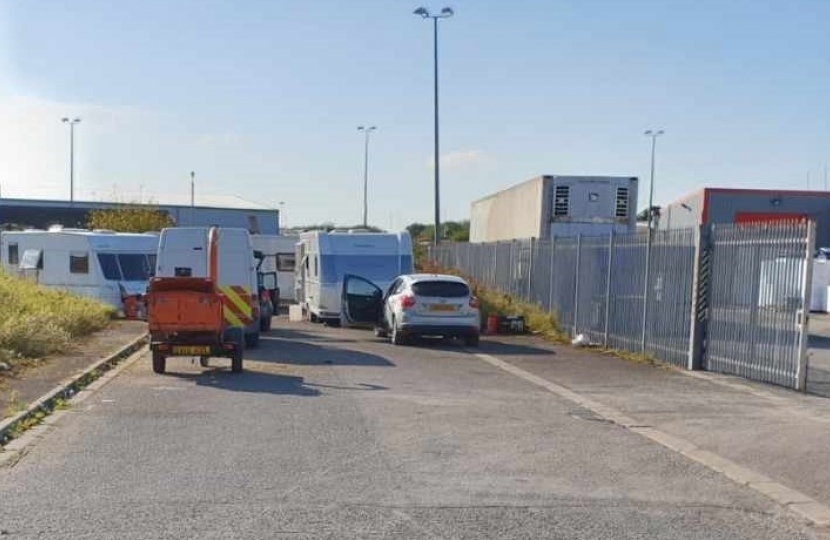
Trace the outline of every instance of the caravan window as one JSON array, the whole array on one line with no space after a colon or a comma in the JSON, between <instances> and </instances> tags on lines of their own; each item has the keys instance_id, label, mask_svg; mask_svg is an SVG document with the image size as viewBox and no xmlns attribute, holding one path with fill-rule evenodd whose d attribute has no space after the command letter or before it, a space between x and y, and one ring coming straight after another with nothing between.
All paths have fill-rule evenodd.
<instances>
[{"instance_id":1,"label":"caravan window","mask_svg":"<svg viewBox=\"0 0 830 540\"><path fill-rule=\"evenodd\" d=\"M277 253L276 256L277 271L282 272L295 272L295 254L291 253Z\"/></svg>"},{"instance_id":2,"label":"caravan window","mask_svg":"<svg viewBox=\"0 0 830 540\"><path fill-rule=\"evenodd\" d=\"M22 270L26 270L43 269L44 266L43 261L43 252L39 249L28 249L24 251L22 259L19 264L19 268Z\"/></svg>"},{"instance_id":3,"label":"caravan window","mask_svg":"<svg viewBox=\"0 0 830 540\"><path fill-rule=\"evenodd\" d=\"M89 274L89 256L88 252L71 252L69 256L69 269L71 274Z\"/></svg>"},{"instance_id":4,"label":"caravan window","mask_svg":"<svg viewBox=\"0 0 830 540\"><path fill-rule=\"evenodd\" d=\"M148 280L152 272L150 268L149 263L145 254L118 254L118 260L124 280L129 281L143 281Z\"/></svg>"},{"instance_id":5,"label":"caravan window","mask_svg":"<svg viewBox=\"0 0 830 540\"><path fill-rule=\"evenodd\" d=\"M8 246L8 257L7 255L8 264L15 265L19 264L19 258L18 243L10 243Z\"/></svg>"},{"instance_id":6,"label":"caravan window","mask_svg":"<svg viewBox=\"0 0 830 540\"><path fill-rule=\"evenodd\" d=\"M110 253L98 253L98 260L103 273L106 280L110 280L117 281L121 279L121 275L117 260L115 255Z\"/></svg>"}]
</instances>

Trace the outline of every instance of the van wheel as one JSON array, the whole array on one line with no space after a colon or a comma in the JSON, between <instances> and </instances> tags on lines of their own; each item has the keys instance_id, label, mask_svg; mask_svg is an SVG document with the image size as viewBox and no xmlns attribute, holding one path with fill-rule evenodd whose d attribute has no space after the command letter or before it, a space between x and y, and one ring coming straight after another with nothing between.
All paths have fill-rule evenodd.
<instances>
[{"instance_id":1,"label":"van wheel","mask_svg":"<svg viewBox=\"0 0 830 540\"><path fill-rule=\"evenodd\" d=\"M158 374L164 374L166 370L166 358L163 353L155 351L152 354L153 371Z\"/></svg>"},{"instance_id":2,"label":"van wheel","mask_svg":"<svg viewBox=\"0 0 830 540\"><path fill-rule=\"evenodd\" d=\"M269 317L263 318L260 319L260 330L263 332L267 332L271 330L272 323L272 319L269 315Z\"/></svg>"},{"instance_id":3,"label":"van wheel","mask_svg":"<svg viewBox=\"0 0 830 540\"><path fill-rule=\"evenodd\" d=\"M260 332L258 329L256 332L250 333L245 334L244 341L246 348L255 348L258 346L260 339Z\"/></svg>"},{"instance_id":4,"label":"van wheel","mask_svg":"<svg viewBox=\"0 0 830 540\"><path fill-rule=\"evenodd\" d=\"M228 341L236 345L231 358L231 370L236 373L241 372L243 368L243 361L245 338L244 330L241 328L236 328L228 337Z\"/></svg>"}]
</instances>

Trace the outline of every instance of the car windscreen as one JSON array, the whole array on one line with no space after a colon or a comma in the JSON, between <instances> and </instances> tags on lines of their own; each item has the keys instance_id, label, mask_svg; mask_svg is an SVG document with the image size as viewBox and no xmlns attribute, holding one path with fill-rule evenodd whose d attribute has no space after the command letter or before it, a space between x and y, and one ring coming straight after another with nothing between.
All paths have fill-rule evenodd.
<instances>
[{"instance_id":1,"label":"car windscreen","mask_svg":"<svg viewBox=\"0 0 830 540\"><path fill-rule=\"evenodd\" d=\"M127 281L145 281L149 279L152 273L146 254L118 254L118 261L123 275L123 279Z\"/></svg>"},{"instance_id":2,"label":"car windscreen","mask_svg":"<svg viewBox=\"0 0 830 540\"><path fill-rule=\"evenodd\" d=\"M452 298L467 297L470 292L468 286L463 283L452 281L425 281L412 284L412 289L415 294L419 296L431 297Z\"/></svg>"}]
</instances>

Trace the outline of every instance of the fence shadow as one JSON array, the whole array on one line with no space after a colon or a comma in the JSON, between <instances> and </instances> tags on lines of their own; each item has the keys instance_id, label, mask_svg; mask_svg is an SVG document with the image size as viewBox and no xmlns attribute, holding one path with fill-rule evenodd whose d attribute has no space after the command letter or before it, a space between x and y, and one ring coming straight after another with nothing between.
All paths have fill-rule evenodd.
<instances>
[{"instance_id":1,"label":"fence shadow","mask_svg":"<svg viewBox=\"0 0 830 540\"><path fill-rule=\"evenodd\" d=\"M524 344L512 343L495 337L483 339L480 344L480 352L488 354L506 356L520 356L543 355L554 355L557 353L552 349Z\"/></svg>"}]
</instances>

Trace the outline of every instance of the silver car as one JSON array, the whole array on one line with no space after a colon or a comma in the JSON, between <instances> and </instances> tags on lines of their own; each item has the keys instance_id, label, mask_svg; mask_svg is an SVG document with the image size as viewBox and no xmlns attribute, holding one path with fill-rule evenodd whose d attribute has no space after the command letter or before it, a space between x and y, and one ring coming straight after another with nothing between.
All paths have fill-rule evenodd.
<instances>
[{"instance_id":1,"label":"silver car","mask_svg":"<svg viewBox=\"0 0 830 540\"><path fill-rule=\"evenodd\" d=\"M480 324L479 304L466 281L457 276L433 274L413 274L398 276L385 292L366 278L351 275L345 276L343 287L343 316L346 322L353 325L374 325L376 336L389 338L393 344L400 345L415 337L428 336L463 339L467 346L475 347L479 344Z\"/></svg>"}]
</instances>

